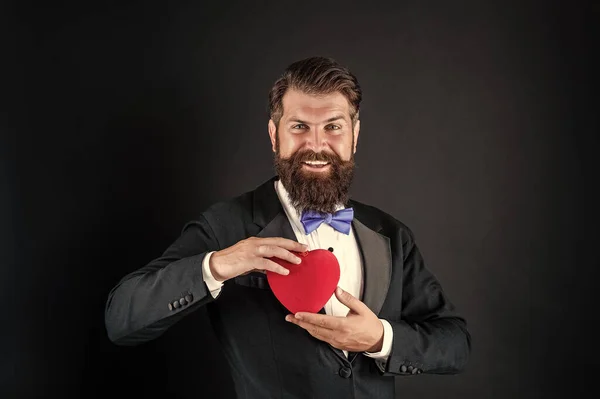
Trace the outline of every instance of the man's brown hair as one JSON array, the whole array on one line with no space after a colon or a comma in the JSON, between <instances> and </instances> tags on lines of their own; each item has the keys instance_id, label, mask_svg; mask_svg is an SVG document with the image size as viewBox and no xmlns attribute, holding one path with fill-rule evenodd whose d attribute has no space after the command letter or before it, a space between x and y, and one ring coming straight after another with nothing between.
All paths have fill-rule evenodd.
<instances>
[{"instance_id":1,"label":"man's brown hair","mask_svg":"<svg viewBox=\"0 0 600 399\"><path fill-rule=\"evenodd\" d=\"M346 98L350 105L350 114L353 126L358 119L360 103L362 98L362 92L357 79L349 70L330 58L322 57L311 57L295 62L287 67L283 74L274 84L269 94L269 110L271 118L277 127L283 114L282 98L288 89L294 89L310 95L320 95L341 92Z\"/></svg>"}]
</instances>

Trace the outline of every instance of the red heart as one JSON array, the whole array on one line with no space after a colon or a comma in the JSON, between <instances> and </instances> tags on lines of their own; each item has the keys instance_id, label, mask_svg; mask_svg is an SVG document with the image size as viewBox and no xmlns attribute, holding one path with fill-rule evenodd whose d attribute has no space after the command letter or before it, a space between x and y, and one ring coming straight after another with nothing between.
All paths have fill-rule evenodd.
<instances>
[{"instance_id":1,"label":"red heart","mask_svg":"<svg viewBox=\"0 0 600 399\"><path fill-rule=\"evenodd\" d=\"M266 272L268 282L275 296L291 313L304 312L316 313L321 310L334 293L340 278L340 268L336 256L328 250L319 249L300 253L293 252L303 260L300 264L294 264L278 258L269 258L291 271L287 276L269 271Z\"/></svg>"}]
</instances>

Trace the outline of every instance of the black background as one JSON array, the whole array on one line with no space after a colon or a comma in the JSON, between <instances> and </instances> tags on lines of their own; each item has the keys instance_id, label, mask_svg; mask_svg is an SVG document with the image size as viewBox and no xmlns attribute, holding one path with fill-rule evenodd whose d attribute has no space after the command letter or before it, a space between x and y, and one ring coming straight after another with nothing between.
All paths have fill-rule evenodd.
<instances>
[{"instance_id":1,"label":"black background","mask_svg":"<svg viewBox=\"0 0 600 399\"><path fill-rule=\"evenodd\" d=\"M0 396L4 398L62 397L91 398L123 393L149 398L233 397L227 366L203 310L182 321L157 340L135 348L116 347L107 340L102 313L109 290L123 276L157 257L176 238L184 224L212 203L254 188L273 174L267 127L267 92L288 63L313 55L331 56L358 75L364 94L353 196L393 214L412 228L428 265L468 321L473 338L472 358L466 373L455 376L422 376L397 379L398 398L532 398L593 397L599 390L591 378L598 373L596 279L598 232L597 156L598 140L597 64L599 7L597 3L472 1L466 2L217 2L149 1L3 3L0 9L2 46L0 213L1 252L0 287Z\"/></svg>"}]
</instances>

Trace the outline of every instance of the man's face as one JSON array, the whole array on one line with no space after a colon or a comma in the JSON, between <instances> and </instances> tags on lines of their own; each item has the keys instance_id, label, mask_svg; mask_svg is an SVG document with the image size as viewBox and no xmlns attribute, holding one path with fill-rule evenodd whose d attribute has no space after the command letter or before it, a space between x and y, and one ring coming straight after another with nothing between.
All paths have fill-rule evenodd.
<instances>
[{"instance_id":1,"label":"man's face","mask_svg":"<svg viewBox=\"0 0 600 399\"><path fill-rule=\"evenodd\" d=\"M275 157L275 164L279 177L290 195L293 205L299 210L308 209L324 212L333 212L336 205L347 201L349 187L353 178L354 164L354 156L359 130L359 120L352 126L349 103L341 93L315 96L295 90L288 90L282 99L283 107L283 114L278 126L270 119L269 124L269 132Z\"/></svg>"},{"instance_id":2,"label":"man's face","mask_svg":"<svg viewBox=\"0 0 600 399\"><path fill-rule=\"evenodd\" d=\"M278 150L280 157L285 159L289 158L298 151L311 151L315 153L324 153L336 155L343 161L349 161L355 152L359 132L360 120L353 127L350 115L350 105L344 95L338 92L330 94L317 96L290 89L286 93L282 99L283 107L283 114L277 127L271 119L269 123L269 132L274 153ZM302 169L307 173L330 173L331 165L322 166L305 164Z\"/></svg>"}]
</instances>

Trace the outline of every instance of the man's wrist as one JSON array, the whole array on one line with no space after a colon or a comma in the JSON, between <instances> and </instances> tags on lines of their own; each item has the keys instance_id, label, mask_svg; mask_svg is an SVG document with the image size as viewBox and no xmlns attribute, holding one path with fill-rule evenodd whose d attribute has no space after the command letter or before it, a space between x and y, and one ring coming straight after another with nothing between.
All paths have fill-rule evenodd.
<instances>
[{"instance_id":1,"label":"man's wrist","mask_svg":"<svg viewBox=\"0 0 600 399\"><path fill-rule=\"evenodd\" d=\"M384 329L383 337L381 347L376 349L380 350L377 352L364 352L365 355L372 358L380 360L386 360L391 353L393 342L394 333L393 329L391 325L387 320L383 319L379 319Z\"/></svg>"},{"instance_id":2,"label":"man's wrist","mask_svg":"<svg viewBox=\"0 0 600 399\"><path fill-rule=\"evenodd\" d=\"M376 353L381 351L383 346L384 338L384 328L383 324L380 319L379 321L378 319L380 328L379 333L379 338L373 346L366 351L367 352L372 353Z\"/></svg>"},{"instance_id":3,"label":"man's wrist","mask_svg":"<svg viewBox=\"0 0 600 399\"><path fill-rule=\"evenodd\" d=\"M216 256L218 259L218 251L215 251L209 259L208 264L211 273L214 279L222 284L225 280L226 279L222 277L217 270L217 268L215 264L215 260Z\"/></svg>"},{"instance_id":4,"label":"man's wrist","mask_svg":"<svg viewBox=\"0 0 600 399\"><path fill-rule=\"evenodd\" d=\"M204 281L212 296L216 298L219 294L224 283L216 280L210 269L209 264L211 259L215 252L210 252L206 254L206 255L202 263L202 269L203 277Z\"/></svg>"}]
</instances>

